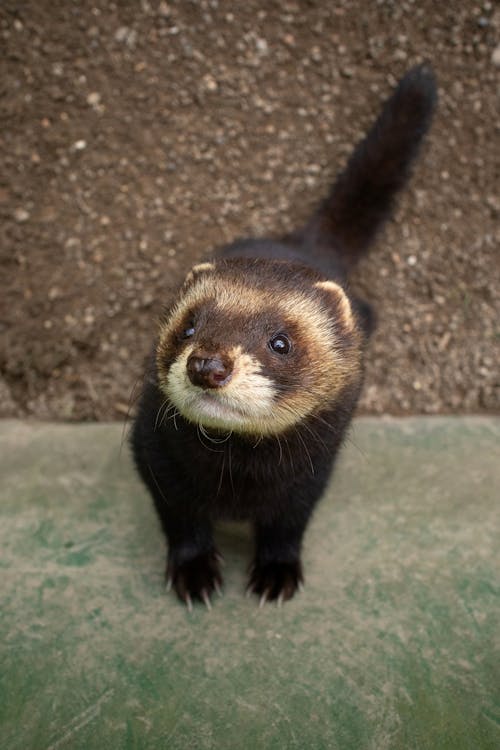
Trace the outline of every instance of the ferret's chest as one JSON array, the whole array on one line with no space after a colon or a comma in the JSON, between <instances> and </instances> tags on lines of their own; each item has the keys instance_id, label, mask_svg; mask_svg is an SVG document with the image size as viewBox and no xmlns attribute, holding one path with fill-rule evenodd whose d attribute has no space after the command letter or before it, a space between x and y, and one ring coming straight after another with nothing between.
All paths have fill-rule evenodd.
<instances>
[{"instance_id":1,"label":"ferret's chest","mask_svg":"<svg viewBox=\"0 0 500 750\"><path fill-rule=\"evenodd\" d=\"M214 518L250 519L254 518L273 517L287 511L292 488L306 475L313 480L328 469L329 458L324 451L318 452L314 447L284 439L241 442L236 440L218 438L219 442L209 441L205 435L198 435L196 442L184 447L179 456L183 464L184 474L192 484L192 490L197 503L208 509Z\"/></svg>"}]
</instances>

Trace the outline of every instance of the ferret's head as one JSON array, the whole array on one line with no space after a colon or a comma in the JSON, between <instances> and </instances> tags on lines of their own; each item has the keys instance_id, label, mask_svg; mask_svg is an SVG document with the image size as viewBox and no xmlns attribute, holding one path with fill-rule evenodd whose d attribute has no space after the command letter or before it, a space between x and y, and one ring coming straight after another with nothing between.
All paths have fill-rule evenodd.
<instances>
[{"instance_id":1,"label":"ferret's head","mask_svg":"<svg viewBox=\"0 0 500 750\"><path fill-rule=\"evenodd\" d=\"M182 416L190 422L221 431L263 436L280 434L332 403L343 388L360 375L361 338L353 311L344 290L334 282L324 280L311 269L279 261L232 259L197 265L189 273L174 303L167 312L161 326L156 355L160 388Z\"/></svg>"}]
</instances>

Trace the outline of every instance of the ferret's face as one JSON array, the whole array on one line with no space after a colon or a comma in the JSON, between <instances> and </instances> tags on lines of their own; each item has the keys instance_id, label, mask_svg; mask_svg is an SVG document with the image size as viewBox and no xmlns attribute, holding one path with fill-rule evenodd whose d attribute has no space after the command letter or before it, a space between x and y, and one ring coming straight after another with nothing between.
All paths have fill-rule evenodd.
<instances>
[{"instance_id":1,"label":"ferret's face","mask_svg":"<svg viewBox=\"0 0 500 750\"><path fill-rule=\"evenodd\" d=\"M195 266L188 276L175 303L161 327L157 351L157 365L160 387L181 415L190 421L208 428L252 435L273 435L282 433L334 399L336 393L353 377L359 374L359 337L349 302L343 290L333 282L321 281L312 273L298 267L292 274L288 265L279 262L232 260Z\"/></svg>"}]
</instances>

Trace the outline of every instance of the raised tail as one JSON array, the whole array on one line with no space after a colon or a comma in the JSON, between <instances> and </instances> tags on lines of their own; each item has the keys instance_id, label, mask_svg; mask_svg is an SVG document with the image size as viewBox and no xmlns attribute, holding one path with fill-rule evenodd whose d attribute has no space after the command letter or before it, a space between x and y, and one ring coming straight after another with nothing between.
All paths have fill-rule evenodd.
<instances>
[{"instance_id":1,"label":"raised tail","mask_svg":"<svg viewBox=\"0 0 500 750\"><path fill-rule=\"evenodd\" d=\"M432 69L424 64L411 68L400 81L391 97L386 102L378 118L364 139L357 145L344 170L338 177L330 193L301 233L303 241L308 245L321 245L334 243L346 266L352 265L366 250L391 211L396 193L402 188L409 176L411 164L417 155L422 140L430 125L437 97L436 82Z\"/></svg>"}]
</instances>

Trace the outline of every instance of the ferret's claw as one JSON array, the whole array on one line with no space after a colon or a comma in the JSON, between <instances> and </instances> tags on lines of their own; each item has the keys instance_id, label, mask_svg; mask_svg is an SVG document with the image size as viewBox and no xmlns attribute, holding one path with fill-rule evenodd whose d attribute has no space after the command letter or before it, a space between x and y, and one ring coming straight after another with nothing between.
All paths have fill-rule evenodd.
<instances>
[{"instance_id":1,"label":"ferret's claw","mask_svg":"<svg viewBox=\"0 0 500 750\"><path fill-rule=\"evenodd\" d=\"M269 592L269 589L266 589L262 595L259 601L259 609L263 608L263 607L267 601Z\"/></svg>"},{"instance_id":2,"label":"ferret's claw","mask_svg":"<svg viewBox=\"0 0 500 750\"><path fill-rule=\"evenodd\" d=\"M281 592L278 597L277 600L277 606L280 607L282 606L284 600L284 596L283 592Z\"/></svg>"},{"instance_id":3,"label":"ferret's claw","mask_svg":"<svg viewBox=\"0 0 500 750\"><path fill-rule=\"evenodd\" d=\"M168 594L171 591L172 587L172 580L170 577L166 580L165 589Z\"/></svg>"},{"instance_id":4,"label":"ferret's claw","mask_svg":"<svg viewBox=\"0 0 500 750\"><path fill-rule=\"evenodd\" d=\"M214 553L215 559L223 568L225 565L225 560L221 553L218 551L217 551Z\"/></svg>"},{"instance_id":5,"label":"ferret's claw","mask_svg":"<svg viewBox=\"0 0 500 750\"><path fill-rule=\"evenodd\" d=\"M209 596L206 590L204 588L201 593L201 597L208 611L211 611L212 608Z\"/></svg>"},{"instance_id":6,"label":"ferret's claw","mask_svg":"<svg viewBox=\"0 0 500 750\"><path fill-rule=\"evenodd\" d=\"M193 606L191 598L189 594L186 594L185 599L185 601L188 611L191 612L193 611Z\"/></svg>"},{"instance_id":7,"label":"ferret's claw","mask_svg":"<svg viewBox=\"0 0 500 750\"><path fill-rule=\"evenodd\" d=\"M222 590L218 581L214 581L214 589L218 596L222 597L223 595Z\"/></svg>"}]
</instances>

